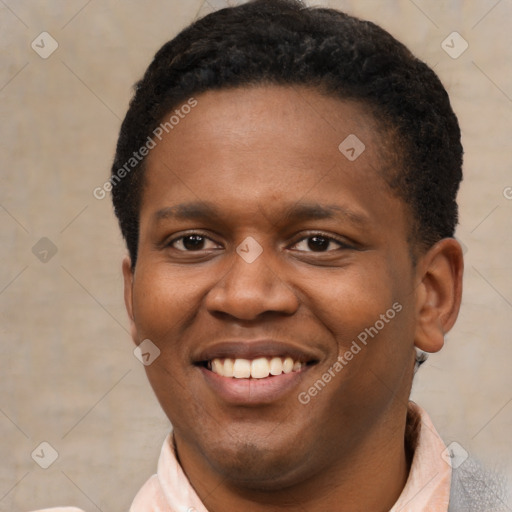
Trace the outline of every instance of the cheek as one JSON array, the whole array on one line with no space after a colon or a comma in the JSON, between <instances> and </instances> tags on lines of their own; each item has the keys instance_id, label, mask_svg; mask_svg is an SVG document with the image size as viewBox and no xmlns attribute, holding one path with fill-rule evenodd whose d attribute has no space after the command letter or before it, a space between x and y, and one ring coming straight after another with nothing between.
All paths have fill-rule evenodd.
<instances>
[{"instance_id":1,"label":"cheek","mask_svg":"<svg viewBox=\"0 0 512 512\"><path fill-rule=\"evenodd\" d=\"M328 365L336 385L331 387L331 399L337 401L342 393L344 402L355 406L368 400L370 396L382 396L394 392L402 381L404 369L408 364L413 344L414 331L413 310L409 307L405 283L396 280L391 269L385 263L375 260L370 264L346 271L330 279L326 288L317 288L315 304L311 306L320 322L330 332L336 343L336 351ZM324 374L327 379L332 378Z\"/></svg>"},{"instance_id":2,"label":"cheek","mask_svg":"<svg viewBox=\"0 0 512 512\"><path fill-rule=\"evenodd\" d=\"M135 321L140 339L146 337L158 344L174 339L180 333L180 327L193 312L197 310L198 290L192 284L194 280L181 274L172 274L162 269L160 265L154 264L141 268L134 281L133 294L133 306Z\"/></svg>"},{"instance_id":3,"label":"cheek","mask_svg":"<svg viewBox=\"0 0 512 512\"><path fill-rule=\"evenodd\" d=\"M317 317L335 336L338 341L340 350L353 339L380 320L381 315L386 315L399 295L388 268L375 258L368 258L368 264L343 269L327 279L324 279L324 286L316 286L306 293L310 297L314 297L314 302L310 307ZM395 311L391 311L388 316L392 316Z\"/></svg>"},{"instance_id":4,"label":"cheek","mask_svg":"<svg viewBox=\"0 0 512 512\"><path fill-rule=\"evenodd\" d=\"M133 310L139 340L149 339L157 346L160 352L157 358L145 368L148 380L159 402L171 421L180 424L180 411L194 409L196 401L192 390L186 383L191 369L189 356L190 348L181 343L185 331L197 309L201 294L197 286L193 286L194 281L189 276L185 277L183 272L170 273L168 266L154 262L138 268L133 287Z\"/></svg>"}]
</instances>

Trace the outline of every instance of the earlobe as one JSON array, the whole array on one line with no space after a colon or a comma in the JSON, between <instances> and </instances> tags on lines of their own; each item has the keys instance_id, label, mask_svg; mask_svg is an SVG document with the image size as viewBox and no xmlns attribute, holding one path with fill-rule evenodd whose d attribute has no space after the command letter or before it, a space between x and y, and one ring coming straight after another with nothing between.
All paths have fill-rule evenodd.
<instances>
[{"instance_id":1,"label":"earlobe","mask_svg":"<svg viewBox=\"0 0 512 512\"><path fill-rule=\"evenodd\" d=\"M416 319L415 346L426 352L437 352L443 347L445 334L452 328L457 318L460 308L462 293L463 259L462 250L459 243L453 238L445 238L437 243L423 256L418 264L418 277L419 285L416 291Z\"/></svg>"},{"instance_id":2,"label":"earlobe","mask_svg":"<svg viewBox=\"0 0 512 512\"><path fill-rule=\"evenodd\" d=\"M138 338L137 331L134 319L133 304L133 272L131 266L131 260L127 255L123 260L122 264L122 268L124 283L124 298L126 310L130 321L130 329L132 338L136 345L138 343Z\"/></svg>"}]
</instances>

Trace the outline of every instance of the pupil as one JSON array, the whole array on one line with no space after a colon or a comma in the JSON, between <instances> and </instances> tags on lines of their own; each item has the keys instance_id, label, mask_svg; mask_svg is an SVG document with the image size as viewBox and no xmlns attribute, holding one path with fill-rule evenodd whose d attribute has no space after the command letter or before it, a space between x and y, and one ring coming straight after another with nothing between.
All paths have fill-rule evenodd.
<instances>
[{"instance_id":1,"label":"pupil","mask_svg":"<svg viewBox=\"0 0 512 512\"><path fill-rule=\"evenodd\" d=\"M313 236L309 238L308 245L309 248L314 251L320 251L323 249L327 248L329 244L329 240L328 240L324 237L317 236ZM317 242L316 245L310 242L314 240Z\"/></svg>"},{"instance_id":2,"label":"pupil","mask_svg":"<svg viewBox=\"0 0 512 512\"><path fill-rule=\"evenodd\" d=\"M184 247L191 250L201 248L201 246L204 242L203 237L200 235L191 235L184 237L183 242Z\"/></svg>"}]
</instances>

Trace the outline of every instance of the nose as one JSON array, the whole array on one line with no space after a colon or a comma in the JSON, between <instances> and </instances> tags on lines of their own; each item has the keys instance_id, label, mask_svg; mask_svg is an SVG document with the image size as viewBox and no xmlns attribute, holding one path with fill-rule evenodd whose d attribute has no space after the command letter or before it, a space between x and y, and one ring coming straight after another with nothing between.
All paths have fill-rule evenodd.
<instances>
[{"instance_id":1,"label":"nose","mask_svg":"<svg viewBox=\"0 0 512 512\"><path fill-rule=\"evenodd\" d=\"M220 312L241 320L254 320L264 313L273 312L291 315L297 310L299 302L291 285L282 277L278 273L275 262L275 258L271 257L269 253L270 249L265 249L254 261L246 260L235 251L232 256L233 261L227 272L222 275L208 293L205 300L207 309L211 312Z\"/></svg>"}]
</instances>

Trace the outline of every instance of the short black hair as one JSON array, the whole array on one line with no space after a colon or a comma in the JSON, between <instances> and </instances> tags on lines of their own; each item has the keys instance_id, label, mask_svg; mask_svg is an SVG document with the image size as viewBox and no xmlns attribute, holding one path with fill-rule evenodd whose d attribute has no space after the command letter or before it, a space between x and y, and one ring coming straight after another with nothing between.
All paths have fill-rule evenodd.
<instances>
[{"instance_id":1,"label":"short black hair","mask_svg":"<svg viewBox=\"0 0 512 512\"><path fill-rule=\"evenodd\" d=\"M458 218L456 197L462 176L462 149L459 126L445 89L434 71L410 52L406 47L377 25L333 9L305 6L300 0L253 0L244 4L216 11L194 22L159 50L142 78L135 86L135 92L120 131L111 177L113 204L134 268L136 263L139 232L139 213L143 191L145 158L134 159L134 152L148 143L150 136L172 110L195 95L206 91L265 84L314 87L323 93L344 100L355 100L370 108L374 118L392 140L393 151L400 164L385 180L409 208L411 216L411 239L423 249L427 249L442 238L453 237Z\"/></svg>"}]
</instances>

